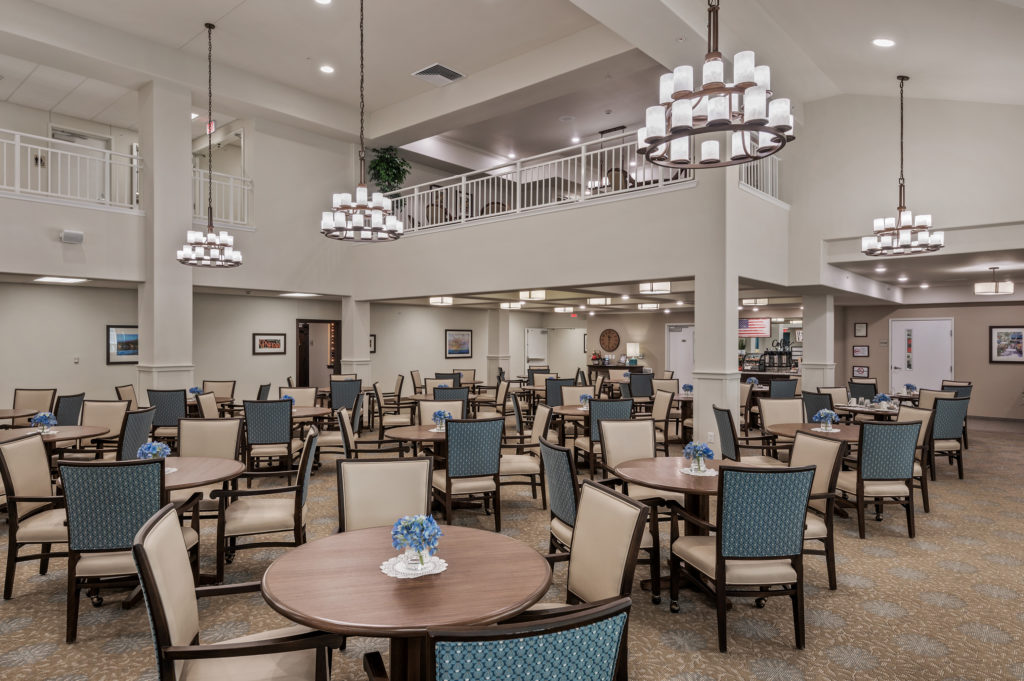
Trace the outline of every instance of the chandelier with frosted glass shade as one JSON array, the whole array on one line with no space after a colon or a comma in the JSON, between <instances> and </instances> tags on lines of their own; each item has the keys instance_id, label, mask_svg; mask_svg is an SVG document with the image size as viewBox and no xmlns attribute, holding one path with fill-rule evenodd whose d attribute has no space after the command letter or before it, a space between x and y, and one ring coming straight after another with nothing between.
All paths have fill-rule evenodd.
<instances>
[{"instance_id":1,"label":"chandelier with frosted glass shade","mask_svg":"<svg viewBox=\"0 0 1024 681\"><path fill-rule=\"evenodd\" d=\"M379 192L369 193L365 179L365 152L364 135L365 111L364 10L364 1L360 0L360 126L359 147L360 181L354 193L335 193L332 197L332 210L323 212L321 222L321 232L324 236L337 240L363 242L378 242L396 240L403 234L403 224L394 214L391 200Z\"/></svg>"},{"instance_id":2,"label":"chandelier with frosted glass shade","mask_svg":"<svg viewBox=\"0 0 1024 681\"><path fill-rule=\"evenodd\" d=\"M212 197L212 158L213 154L212 135L214 128L212 110L212 31L216 26L211 23L205 23L208 36L208 108L207 131L208 144L207 149L207 231L195 230L188 230L186 234L186 242L176 253L176 259L183 264L196 267L218 267L227 268L240 266L242 262L242 253L234 248L234 237L224 230L218 233L214 232Z\"/></svg>"},{"instance_id":3,"label":"chandelier with frosted glass shade","mask_svg":"<svg viewBox=\"0 0 1024 681\"><path fill-rule=\"evenodd\" d=\"M646 125L638 130L637 151L653 164L679 169L701 169L743 164L773 155L794 139L794 123L789 98L773 98L769 65L755 65L754 51L742 51L734 55L731 81L726 81L724 61L718 47L718 18L719 0L708 0L708 49L703 66L695 70L691 65L683 65L661 76L659 84L659 103L646 109Z\"/></svg>"},{"instance_id":4,"label":"chandelier with frosted glass shade","mask_svg":"<svg viewBox=\"0 0 1024 681\"><path fill-rule=\"evenodd\" d=\"M906 206L904 167L904 84L910 77L903 75L898 76L900 92L900 173L898 181L898 205L895 217L875 218L873 222L873 235L862 238L862 253L871 256L911 255L936 251L944 247L944 233L940 231L931 231L933 217L929 214L914 215Z\"/></svg>"}]
</instances>

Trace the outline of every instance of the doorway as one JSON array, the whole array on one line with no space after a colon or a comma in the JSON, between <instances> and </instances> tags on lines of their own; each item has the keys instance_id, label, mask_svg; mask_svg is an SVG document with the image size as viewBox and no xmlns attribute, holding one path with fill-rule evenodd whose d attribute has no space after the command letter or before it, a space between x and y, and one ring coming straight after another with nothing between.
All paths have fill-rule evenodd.
<instances>
[{"instance_id":1,"label":"doorway","mask_svg":"<svg viewBox=\"0 0 1024 681\"><path fill-rule=\"evenodd\" d=\"M954 375L953 342L953 318L936 318L932 319L891 319L889 333L890 366L889 379L889 390L895 390L910 382L919 387L939 389L942 380L952 379Z\"/></svg>"},{"instance_id":2,"label":"doorway","mask_svg":"<svg viewBox=\"0 0 1024 681\"><path fill-rule=\"evenodd\" d=\"M331 374L340 373L340 354L341 320L296 319L296 362L295 385L299 387L314 386L326 389L330 384Z\"/></svg>"},{"instance_id":3,"label":"doorway","mask_svg":"<svg viewBox=\"0 0 1024 681\"><path fill-rule=\"evenodd\" d=\"M693 383L694 356L694 325L677 325L671 324L666 326L666 369L674 372L673 377L679 380L680 385Z\"/></svg>"}]
</instances>

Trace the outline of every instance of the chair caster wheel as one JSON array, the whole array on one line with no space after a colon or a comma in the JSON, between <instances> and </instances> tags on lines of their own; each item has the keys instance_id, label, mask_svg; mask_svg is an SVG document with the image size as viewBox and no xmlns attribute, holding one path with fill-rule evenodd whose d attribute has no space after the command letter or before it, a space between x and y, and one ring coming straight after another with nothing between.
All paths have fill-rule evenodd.
<instances>
[{"instance_id":1,"label":"chair caster wheel","mask_svg":"<svg viewBox=\"0 0 1024 681\"><path fill-rule=\"evenodd\" d=\"M760 597L762 598L757 598L755 601L755 607L761 609L765 607L767 602L766 598Z\"/></svg>"},{"instance_id":2,"label":"chair caster wheel","mask_svg":"<svg viewBox=\"0 0 1024 681\"><path fill-rule=\"evenodd\" d=\"M91 602L93 607L98 608L103 605L104 600L102 596L91 596Z\"/></svg>"},{"instance_id":3,"label":"chair caster wheel","mask_svg":"<svg viewBox=\"0 0 1024 681\"><path fill-rule=\"evenodd\" d=\"M679 613L680 609L678 602L674 601L673 600L670 604L670 611L674 613Z\"/></svg>"},{"instance_id":4,"label":"chair caster wheel","mask_svg":"<svg viewBox=\"0 0 1024 681\"><path fill-rule=\"evenodd\" d=\"M224 559L226 564L232 564L235 556L234 552L229 552L225 554L225 558Z\"/></svg>"},{"instance_id":5,"label":"chair caster wheel","mask_svg":"<svg viewBox=\"0 0 1024 681\"><path fill-rule=\"evenodd\" d=\"M660 596L652 596L651 600L652 604L656 605L660 604L662 600Z\"/></svg>"}]
</instances>

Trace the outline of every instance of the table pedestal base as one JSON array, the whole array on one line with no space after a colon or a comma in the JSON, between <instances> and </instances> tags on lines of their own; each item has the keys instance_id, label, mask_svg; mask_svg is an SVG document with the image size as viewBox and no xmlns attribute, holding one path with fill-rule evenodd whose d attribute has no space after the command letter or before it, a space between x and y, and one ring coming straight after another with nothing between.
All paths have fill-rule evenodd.
<instances>
[{"instance_id":1,"label":"table pedestal base","mask_svg":"<svg viewBox=\"0 0 1024 681\"><path fill-rule=\"evenodd\" d=\"M390 681L423 681L427 678L426 669L426 651L427 639L423 637L407 637L403 638L392 638L390 642Z\"/></svg>"}]
</instances>

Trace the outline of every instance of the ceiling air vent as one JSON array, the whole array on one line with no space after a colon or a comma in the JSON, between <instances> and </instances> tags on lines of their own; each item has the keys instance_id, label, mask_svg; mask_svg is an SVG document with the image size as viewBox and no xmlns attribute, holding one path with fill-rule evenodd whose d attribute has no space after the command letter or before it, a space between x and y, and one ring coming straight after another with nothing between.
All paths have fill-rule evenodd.
<instances>
[{"instance_id":1,"label":"ceiling air vent","mask_svg":"<svg viewBox=\"0 0 1024 681\"><path fill-rule=\"evenodd\" d=\"M443 86L460 79L464 78L464 75L448 67L436 63L411 74L411 75L439 87Z\"/></svg>"}]
</instances>

